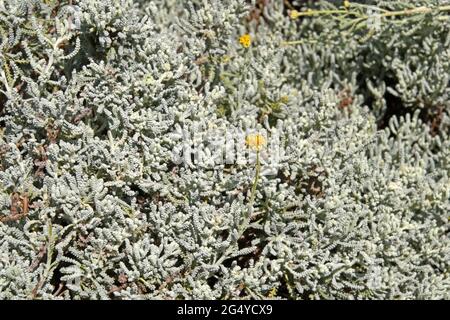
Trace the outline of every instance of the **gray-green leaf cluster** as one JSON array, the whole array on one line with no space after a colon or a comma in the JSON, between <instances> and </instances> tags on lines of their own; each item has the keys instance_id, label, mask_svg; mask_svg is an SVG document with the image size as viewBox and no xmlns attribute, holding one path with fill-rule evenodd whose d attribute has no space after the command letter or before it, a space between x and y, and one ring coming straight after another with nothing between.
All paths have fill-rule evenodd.
<instances>
[{"instance_id":1,"label":"gray-green leaf cluster","mask_svg":"<svg viewBox=\"0 0 450 320\"><path fill-rule=\"evenodd\" d=\"M0 0L0 299L450 299L450 15L449 0L341 1L139 0Z\"/></svg>"}]
</instances>

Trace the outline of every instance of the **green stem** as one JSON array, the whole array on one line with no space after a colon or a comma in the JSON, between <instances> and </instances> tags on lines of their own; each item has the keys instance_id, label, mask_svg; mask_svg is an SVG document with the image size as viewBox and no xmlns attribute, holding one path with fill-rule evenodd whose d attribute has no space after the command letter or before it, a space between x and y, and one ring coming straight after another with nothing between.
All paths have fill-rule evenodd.
<instances>
[{"instance_id":1,"label":"green stem","mask_svg":"<svg viewBox=\"0 0 450 320\"><path fill-rule=\"evenodd\" d=\"M434 11L443 12L450 12L450 4L445 6L439 6L434 8L426 7L419 7L411 9L400 10L396 11L385 11L379 16L383 17L402 16L408 15L423 14L430 13ZM296 12L291 15L291 19L297 19L298 17L309 16L328 15L332 14L353 15L363 17L367 19L370 17L365 15L363 16L359 13L346 10L312 10L310 11Z\"/></svg>"},{"instance_id":2,"label":"green stem","mask_svg":"<svg viewBox=\"0 0 450 320\"><path fill-rule=\"evenodd\" d=\"M360 12L348 10L311 10L299 12L294 10L291 14L291 19L295 20L300 17L310 16L310 17L336 14L341 17L350 15L356 17L351 19L345 24L352 26L348 32L348 33L352 32L359 25L371 17ZM425 6L402 10L394 11L387 11L387 10L378 8L381 12L377 16L381 18L407 16L411 16L421 14L426 14L434 12L450 12L450 5L444 5L446 6L426 7ZM282 45L296 45L306 43L316 43L317 40L300 39L302 40L286 41L282 42ZM447 21L449 17L447 16L439 16L435 18L440 21ZM354 4L353 7L360 7L363 5ZM338 16L337 19L341 19Z\"/></svg>"},{"instance_id":3,"label":"green stem","mask_svg":"<svg viewBox=\"0 0 450 320\"><path fill-rule=\"evenodd\" d=\"M318 42L317 40L301 39L303 40L286 41L282 42L282 45L295 45L307 43L311 44L315 43L319 43Z\"/></svg>"},{"instance_id":4,"label":"green stem","mask_svg":"<svg viewBox=\"0 0 450 320\"><path fill-rule=\"evenodd\" d=\"M440 12L445 12L450 11L450 5L446 6L442 6L435 8L424 7L420 7L398 11L387 12L380 15L384 17L395 16L409 15L430 13L435 10L436 10Z\"/></svg>"},{"instance_id":5,"label":"green stem","mask_svg":"<svg viewBox=\"0 0 450 320\"><path fill-rule=\"evenodd\" d=\"M253 182L249 204L249 209L253 206L254 200L255 199L257 186L260 174L261 167L260 162L260 153L258 149L256 155L256 160L255 177Z\"/></svg>"},{"instance_id":6,"label":"green stem","mask_svg":"<svg viewBox=\"0 0 450 320\"><path fill-rule=\"evenodd\" d=\"M31 299L35 299L38 293L38 292L43 286L48 277L52 270L52 261L55 242L55 239L53 235L52 222L51 224L51 220L48 225L48 233L47 256L46 267L42 276L36 286L31 293Z\"/></svg>"},{"instance_id":7,"label":"green stem","mask_svg":"<svg viewBox=\"0 0 450 320\"><path fill-rule=\"evenodd\" d=\"M247 215L244 219L243 224L238 227L238 234L236 242L240 239L249 224L251 216L252 209L256 195L257 185L259 180L261 168L260 157L260 151L257 149L256 158L255 175L251 191L250 199L249 199ZM232 251L233 247L231 245L225 252L215 263L215 265L218 265L224 261Z\"/></svg>"},{"instance_id":8,"label":"green stem","mask_svg":"<svg viewBox=\"0 0 450 320\"><path fill-rule=\"evenodd\" d=\"M242 236L244 232L247 228L250 222L251 216L252 211L256 195L257 187L260 175L261 168L260 159L260 151L258 150L257 149L256 158L255 175L251 191L250 200L249 198L247 217L246 215L244 223L240 226L239 231L239 235L238 239Z\"/></svg>"},{"instance_id":9,"label":"green stem","mask_svg":"<svg viewBox=\"0 0 450 320\"><path fill-rule=\"evenodd\" d=\"M51 222L49 222L48 233L48 238L49 240L47 252L47 257L46 268L44 274L44 280L45 280L49 273L51 268L51 264L53 255L54 245L54 240L52 226Z\"/></svg>"}]
</instances>

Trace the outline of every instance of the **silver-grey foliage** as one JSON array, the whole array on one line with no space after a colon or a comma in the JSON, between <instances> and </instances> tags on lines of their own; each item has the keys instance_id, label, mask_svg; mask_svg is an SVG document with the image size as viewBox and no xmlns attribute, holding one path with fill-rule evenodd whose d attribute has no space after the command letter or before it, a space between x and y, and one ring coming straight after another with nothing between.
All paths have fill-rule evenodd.
<instances>
[{"instance_id":1,"label":"silver-grey foliage","mask_svg":"<svg viewBox=\"0 0 450 320\"><path fill-rule=\"evenodd\" d=\"M376 27L366 21L353 27L344 17L325 16L291 18L288 13L301 8L301 3L277 1L207 0L79 0L0 0L1 127L0 136L0 299L412 299L450 299L450 253L449 224L450 202L450 121L449 117L450 27L445 1L351 1L349 10L366 13L378 10L404 10L424 6L433 10L402 19L381 19ZM279 135L281 153L276 164L266 160L274 150L268 143L261 152L261 162L213 163L215 148L209 139L211 130L226 128ZM175 162L174 153L181 145L201 145L203 158L211 160L209 164ZM321 1L314 10L342 8L340 1ZM238 40L248 33L252 43L247 47ZM185 128L201 128L193 135L184 135Z\"/></svg>"}]
</instances>

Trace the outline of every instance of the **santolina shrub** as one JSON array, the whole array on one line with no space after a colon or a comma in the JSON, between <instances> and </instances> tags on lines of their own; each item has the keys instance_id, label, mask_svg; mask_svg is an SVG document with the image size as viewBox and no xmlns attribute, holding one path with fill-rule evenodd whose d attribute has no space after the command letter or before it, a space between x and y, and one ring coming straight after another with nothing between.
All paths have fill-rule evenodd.
<instances>
[{"instance_id":1,"label":"santolina shrub","mask_svg":"<svg viewBox=\"0 0 450 320\"><path fill-rule=\"evenodd\" d=\"M450 117L450 1L441 0L351 1L131 0L0 0L0 123L0 299L450 299Z\"/></svg>"}]
</instances>

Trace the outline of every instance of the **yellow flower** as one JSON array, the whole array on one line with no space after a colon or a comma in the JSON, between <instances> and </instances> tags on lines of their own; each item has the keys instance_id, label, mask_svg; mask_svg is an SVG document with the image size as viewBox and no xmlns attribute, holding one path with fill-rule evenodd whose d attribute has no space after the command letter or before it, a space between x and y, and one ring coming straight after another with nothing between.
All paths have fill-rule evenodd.
<instances>
[{"instance_id":1,"label":"yellow flower","mask_svg":"<svg viewBox=\"0 0 450 320\"><path fill-rule=\"evenodd\" d=\"M346 0L343 2L343 5L347 10L350 6L350 1Z\"/></svg>"},{"instance_id":2,"label":"yellow flower","mask_svg":"<svg viewBox=\"0 0 450 320\"><path fill-rule=\"evenodd\" d=\"M249 34L246 34L242 35L239 39L239 41L242 46L246 48L249 48L251 44L251 36Z\"/></svg>"},{"instance_id":3,"label":"yellow flower","mask_svg":"<svg viewBox=\"0 0 450 320\"><path fill-rule=\"evenodd\" d=\"M299 17L300 13L296 10L292 10L290 13L290 18L293 19L297 19Z\"/></svg>"},{"instance_id":4,"label":"yellow flower","mask_svg":"<svg viewBox=\"0 0 450 320\"><path fill-rule=\"evenodd\" d=\"M251 148L258 151L262 149L262 147L266 144L266 140L263 135L259 134L251 134L247 136L245 140L246 145Z\"/></svg>"}]
</instances>

